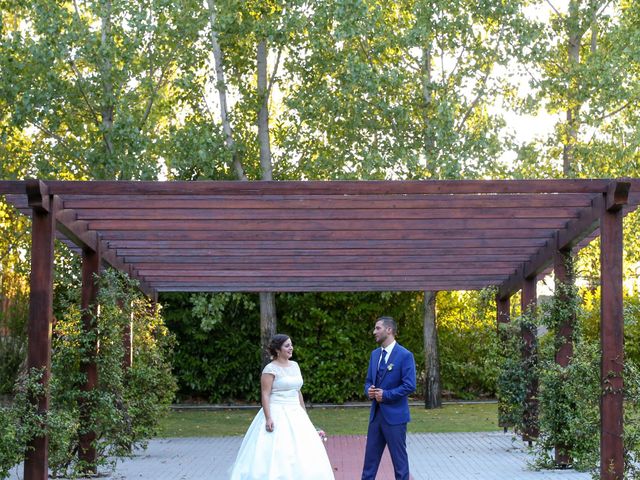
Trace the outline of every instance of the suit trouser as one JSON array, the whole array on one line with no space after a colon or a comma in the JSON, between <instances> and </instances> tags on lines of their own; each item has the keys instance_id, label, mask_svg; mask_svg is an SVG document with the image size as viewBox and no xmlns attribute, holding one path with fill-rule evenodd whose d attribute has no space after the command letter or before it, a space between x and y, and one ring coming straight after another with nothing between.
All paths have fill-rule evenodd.
<instances>
[{"instance_id":1,"label":"suit trouser","mask_svg":"<svg viewBox=\"0 0 640 480\"><path fill-rule=\"evenodd\" d=\"M373 420L369 423L365 453L364 465L361 480L375 480L381 459L385 446L387 446L392 460L396 480L409 480L409 466L406 445L406 423L395 425L391 425L386 422L379 407L376 405L376 411Z\"/></svg>"}]
</instances>

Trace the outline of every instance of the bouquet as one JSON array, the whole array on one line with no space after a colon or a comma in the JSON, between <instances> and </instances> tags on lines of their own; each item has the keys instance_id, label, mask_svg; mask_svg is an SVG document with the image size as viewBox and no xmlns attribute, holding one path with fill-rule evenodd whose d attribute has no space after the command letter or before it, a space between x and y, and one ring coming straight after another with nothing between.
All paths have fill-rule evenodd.
<instances>
[{"instance_id":1,"label":"bouquet","mask_svg":"<svg viewBox=\"0 0 640 480\"><path fill-rule=\"evenodd\" d=\"M328 437L325 431L321 429L317 428L316 429L316 430L320 438L323 442L327 442L328 438Z\"/></svg>"}]
</instances>

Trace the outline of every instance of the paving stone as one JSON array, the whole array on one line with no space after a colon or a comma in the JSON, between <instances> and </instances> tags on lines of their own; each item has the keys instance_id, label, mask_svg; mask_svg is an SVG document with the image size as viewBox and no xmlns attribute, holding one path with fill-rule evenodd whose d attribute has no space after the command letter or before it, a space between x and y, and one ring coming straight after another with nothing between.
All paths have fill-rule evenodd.
<instances>
[{"instance_id":1,"label":"paving stone","mask_svg":"<svg viewBox=\"0 0 640 480\"><path fill-rule=\"evenodd\" d=\"M511 435L500 432L469 433L409 434L407 440L411 473L413 480L589 480L589 474L568 470L534 471L527 465L532 459L523 443ZM113 472L102 472L104 480L203 480L208 479L223 480L229 477L230 470L243 437L211 437L207 438L180 438L151 440L147 449L138 451L133 458L118 462ZM336 476L336 480L359 480L364 452L365 436L336 436L330 438L326 445ZM393 480L393 469L386 450L377 480ZM13 470L11 479L22 480L22 467Z\"/></svg>"}]
</instances>

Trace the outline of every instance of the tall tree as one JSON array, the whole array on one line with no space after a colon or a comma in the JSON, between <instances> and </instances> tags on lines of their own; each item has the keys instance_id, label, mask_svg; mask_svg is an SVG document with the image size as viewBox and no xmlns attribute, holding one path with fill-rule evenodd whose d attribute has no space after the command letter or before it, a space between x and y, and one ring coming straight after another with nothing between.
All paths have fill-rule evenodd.
<instances>
[{"instance_id":1,"label":"tall tree","mask_svg":"<svg viewBox=\"0 0 640 480\"><path fill-rule=\"evenodd\" d=\"M545 162L556 166L550 175L572 177L591 177L637 175L638 138L637 134L638 102L640 91L638 84L638 53L640 49L634 39L638 38L638 7L636 3L623 0L571 0L568 4L550 1L539 2L539 6L550 9L550 21L540 21L539 28L542 34L527 64L532 76L530 83L535 95L534 110L543 108L557 119L555 131L546 138L536 139L534 149L540 153L537 164Z\"/></svg>"},{"instance_id":2,"label":"tall tree","mask_svg":"<svg viewBox=\"0 0 640 480\"><path fill-rule=\"evenodd\" d=\"M247 180L239 155L234 138L227 98L228 89L225 77L224 62L223 56L218 37L218 31L219 26L217 20L218 15L215 0L207 0L207 4L209 9L209 23L211 42L211 48L215 62L216 88L218 92L220 117L225 141L225 146L232 155L233 163L233 167L238 180Z\"/></svg>"},{"instance_id":3,"label":"tall tree","mask_svg":"<svg viewBox=\"0 0 640 480\"><path fill-rule=\"evenodd\" d=\"M273 79L269 80L268 65L268 51L267 38L263 36L257 38L256 59L257 81L257 95L259 107L257 118L258 138L260 157L261 180L273 181L272 170L271 142L269 128L269 110L270 84ZM266 347L271 337L276 334L277 326L277 317L275 299L275 292L260 292L260 325L263 348L263 363L268 363L269 360Z\"/></svg>"},{"instance_id":4,"label":"tall tree","mask_svg":"<svg viewBox=\"0 0 640 480\"><path fill-rule=\"evenodd\" d=\"M540 20L537 28L541 33L527 62L523 62L531 76L530 85L533 91L532 112L542 111L556 119L555 129L548 135L537 138L520 150L522 162L517 163L514 174L518 176L540 175L590 178L636 176L640 173L640 138L638 134L640 95L640 43L640 8L636 2L623 0L572 0L568 2L538 1L538 8L547 8L550 12L549 20ZM635 240L639 218L634 212L625 219L625 265L629 270L640 258L640 250ZM594 244L583 250L578 258L578 268L586 277L597 278L598 245Z\"/></svg>"},{"instance_id":5,"label":"tall tree","mask_svg":"<svg viewBox=\"0 0 640 480\"><path fill-rule=\"evenodd\" d=\"M291 19L298 18L295 14L291 16L287 11L296 9L296 2L240 2L232 0L207 0L209 41L195 56L199 66L192 70L189 64L182 65L185 72L195 72L185 76L185 98L189 98L191 112L182 125L178 125L174 135L169 137L167 153L174 152L174 144L198 145L197 151L204 153L198 159L188 154L193 148L179 149L187 155L171 155L169 166L171 175L181 178L228 178L233 170L238 180L274 180L270 118L272 114L270 99L277 79L282 51L286 48ZM260 292L260 327L264 363L269 361L266 345L276 331L276 315L275 294L271 292ZM207 90L212 83L218 93L218 105L210 107ZM212 69L207 52L212 52L214 63ZM202 93L197 96L190 96L191 88ZM233 105L227 99L232 91ZM211 73L200 75L198 69ZM177 137L178 142L170 141Z\"/></svg>"},{"instance_id":6,"label":"tall tree","mask_svg":"<svg viewBox=\"0 0 640 480\"><path fill-rule=\"evenodd\" d=\"M189 32L177 32L174 25L187 25L180 8L170 7L162 0L110 0L89 2L38 0L27 4L11 0L4 0L3 11L11 11L17 23L5 27L4 35L5 47L0 54L4 80L11 79L9 95L13 95L14 107L11 111L10 122L21 130L28 129L32 140L30 151L39 177L98 179L118 179L155 178L158 171L158 157L154 147L154 138L165 123L163 119L168 82L173 72L174 58L184 47Z\"/></svg>"},{"instance_id":7,"label":"tall tree","mask_svg":"<svg viewBox=\"0 0 640 480\"><path fill-rule=\"evenodd\" d=\"M421 25L415 29L422 43L420 64L415 67L421 75L423 151L422 156L424 167L423 174L431 178L458 178L467 176L470 172L465 172L465 152L459 152L461 158L443 161L441 148L447 144L441 133L453 125L457 134L467 131L473 132L474 128L468 124L477 114L486 115L491 100L485 96L491 93L491 83L502 84L499 79L493 80L495 66L506 60L507 41L522 44L526 43L526 30L520 26L519 35L504 33L521 21L517 2L512 5L513 10L485 10L477 6L463 6L447 3L422 2L417 4ZM425 408L436 408L442 406L436 311L437 292L424 291L423 320L425 371ZM441 125L438 110L442 108L442 99L437 98L456 84L461 86L470 81L474 88L471 96L460 91L460 104L456 108L457 114ZM491 25L496 17L500 18L500 28L493 30L493 36L487 35L485 45L481 39L467 33L477 27L484 32L492 32ZM446 25L451 19L466 18L468 29L449 29ZM455 70L467 62L473 62L478 66L477 70L468 70L455 80ZM433 53L442 62L439 71L434 74ZM451 70L445 71L443 60L452 60L454 57L456 62ZM442 45L459 45L458 51L448 49ZM456 43L443 41L444 36L456 39ZM476 133L480 133L488 127L481 124ZM494 141L496 146L500 143L496 135ZM476 168L483 170L482 164L478 164ZM487 47L493 50L488 54Z\"/></svg>"}]
</instances>

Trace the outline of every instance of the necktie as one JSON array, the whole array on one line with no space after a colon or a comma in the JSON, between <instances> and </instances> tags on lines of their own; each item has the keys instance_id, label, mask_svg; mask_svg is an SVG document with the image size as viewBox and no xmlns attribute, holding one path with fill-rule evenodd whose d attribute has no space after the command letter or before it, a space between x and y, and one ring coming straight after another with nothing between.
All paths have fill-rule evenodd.
<instances>
[{"instance_id":1,"label":"necktie","mask_svg":"<svg viewBox=\"0 0 640 480\"><path fill-rule=\"evenodd\" d=\"M376 382L378 383L381 381L384 371L386 367L386 358L388 354L387 354L386 350L382 349L381 354L381 355L378 367L377 376Z\"/></svg>"}]
</instances>

